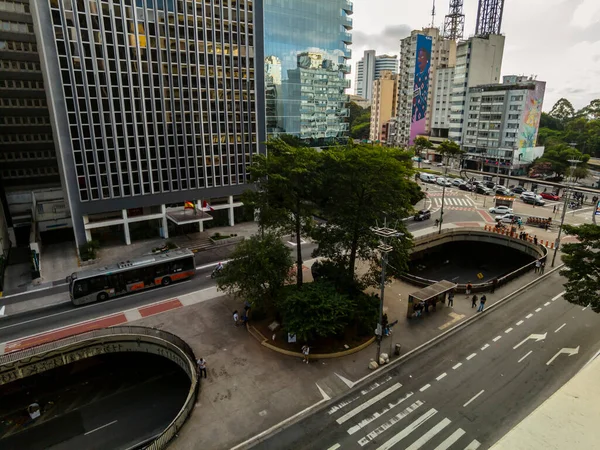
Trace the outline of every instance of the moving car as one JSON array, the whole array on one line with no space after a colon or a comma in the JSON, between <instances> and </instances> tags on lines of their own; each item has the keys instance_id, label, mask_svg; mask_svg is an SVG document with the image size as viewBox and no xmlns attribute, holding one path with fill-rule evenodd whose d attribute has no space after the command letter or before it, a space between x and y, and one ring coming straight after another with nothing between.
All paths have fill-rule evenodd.
<instances>
[{"instance_id":1,"label":"moving car","mask_svg":"<svg viewBox=\"0 0 600 450\"><path fill-rule=\"evenodd\" d=\"M521 194L527 190L523 187L521 186L517 186L510 189L516 194Z\"/></svg>"},{"instance_id":2,"label":"moving car","mask_svg":"<svg viewBox=\"0 0 600 450\"><path fill-rule=\"evenodd\" d=\"M480 194L487 195L491 195L492 191L486 187L480 184L476 187L475 192Z\"/></svg>"},{"instance_id":3,"label":"moving car","mask_svg":"<svg viewBox=\"0 0 600 450\"><path fill-rule=\"evenodd\" d=\"M496 207L489 208L489 212L492 213L504 215L507 214L512 214L513 212L512 208L510 208L507 206L494 206Z\"/></svg>"},{"instance_id":4,"label":"moving car","mask_svg":"<svg viewBox=\"0 0 600 450\"><path fill-rule=\"evenodd\" d=\"M424 182L435 183L436 179L437 178L433 175L425 173L420 173L419 178Z\"/></svg>"},{"instance_id":5,"label":"moving car","mask_svg":"<svg viewBox=\"0 0 600 450\"><path fill-rule=\"evenodd\" d=\"M459 189L465 191L473 191L473 187L471 184L467 183L463 183L458 186Z\"/></svg>"},{"instance_id":6,"label":"moving car","mask_svg":"<svg viewBox=\"0 0 600 450\"><path fill-rule=\"evenodd\" d=\"M560 198L557 194L553 193L544 192L539 195L544 199L555 201L559 201L560 199Z\"/></svg>"},{"instance_id":7,"label":"moving car","mask_svg":"<svg viewBox=\"0 0 600 450\"><path fill-rule=\"evenodd\" d=\"M529 191L525 191L521 193L520 197L522 200L528 197L534 197L537 195L533 192Z\"/></svg>"},{"instance_id":8,"label":"moving car","mask_svg":"<svg viewBox=\"0 0 600 450\"><path fill-rule=\"evenodd\" d=\"M517 222L520 218L522 221L521 217L511 213L495 217L496 222L506 223L510 224L514 222Z\"/></svg>"},{"instance_id":9,"label":"moving car","mask_svg":"<svg viewBox=\"0 0 600 450\"><path fill-rule=\"evenodd\" d=\"M497 189L496 188L495 192L497 195L506 196L511 196L511 192L509 191L505 188L502 187Z\"/></svg>"},{"instance_id":10,"label":"moving car","mask_svg":"<svg viewBox=\"0 0 600 450\"><path fill-rule=\"evenodd\" d=\"M523 198L522 197L523 202L528 204L532 204L535 206L544 206L545 202L540 195L535 195L537 196L527 196Z\"/></svg>"},{"instance_id":11,"label":"moving car","mask_svg":"<svg viewBox=\"0 0 600 450\"><path fill-rule=\"evenodd\" d=\"M452 186L452 183L448 180L442 177L438 177L436 181L437 184L441 186L445 186L448 187Z\"/></svg>"},{"instance_id":12,"label":"moving car","mask_svg":"<svg viewBox=\"0 0 600 450\"><path fill-rule=\"evenodd\" d=\"M426 220L431 218L431 214L429 210L420 210L414 214L414 221L421 221Z\"/></svg>"},{"instance_id":13,"label":"moving car","mask_svg":"<svg viewBox=\"0 0 600 450\"><path fill-rule=\"evenodd\" d=\"M445 166L444 165L441 161L440 163L437 163L436 166L441 167Z\"/></svg>"},{"instance_id":14,"label":"moving car","mask_svg":"<svg viewBox=\"0 0 600 450\"><path fill-rule=\"evenodd\" d=\"M496 186L494 182L492 181L486 181L483 183L487 188L492 189L494 189Z\"/></svg>"},{"instance_id":15,"label":"moving car","mask_svg":"<svg viewBox=\"0 0 600 450\"><path fill-rule=\"evenodd\" d=\"M463 180L459 179L455 179L452 181L452 185L460 188L460 186L465 184L467 183Z\"/></svg>"}]
</instances>

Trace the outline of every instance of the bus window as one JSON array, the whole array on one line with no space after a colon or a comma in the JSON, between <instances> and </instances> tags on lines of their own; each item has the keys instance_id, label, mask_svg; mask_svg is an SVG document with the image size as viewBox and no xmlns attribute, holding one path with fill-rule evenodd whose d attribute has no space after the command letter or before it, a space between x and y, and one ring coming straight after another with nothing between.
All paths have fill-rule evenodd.
<instances>
[{"instance_id":1,"label":"bus window","mask_svg":"<svg viewBox=\"0 0 600 450\"><path fill-rule=\"evenodd\" d=\"M90 289L94 292L102 291L103 290L107 288L108 288L107 281L107 277L102 275L103 276L98 276L94 277L89 280L90 284Z\"/></svg>"},{"instance_id":2,"label":"bus window","mask_svg":"<svg viewBox=\"0 0 600 450\"><path fill-rule=\"evenodd\" d=\"M155 272L154 272L157 277L165 275L169 273L169 264L167 263L163 263L155 266Z\"/></svg>"},{"instance_id":3,"label":"bus window","mask_svg":"<svg viewBox=\"0 0 600 450\"><path fill-rule=\"evenodd\" d=\"M172 273L177 273L179 272L193 270L194 268L194 258L188 258L180 260L179 260L172 263L171 268Z\"/></svg>"},{"instance_id":4,"label":"bus window","mask_svg":"<svg viewBox=\"0 0 600 450\"><path fill-rule=\"evenodd\" d=\"M143 280L142 279L143 274L142 269L133 269L135 270L130 270L124 273L124 277L127 285L128 284L136 283Z\"/></svg>"},{"instance_id":5,"label":"bus window","mask_svg":"<svg viewBox=\"0 0 600 450\"><path fill-rule=\"evenodd\" d=\"M85 279L83 280L76 280L74 281L73 290L73 295L75 299L78 298L82 297L89 294L89 281Z\"/></svg>"}]
</instances>

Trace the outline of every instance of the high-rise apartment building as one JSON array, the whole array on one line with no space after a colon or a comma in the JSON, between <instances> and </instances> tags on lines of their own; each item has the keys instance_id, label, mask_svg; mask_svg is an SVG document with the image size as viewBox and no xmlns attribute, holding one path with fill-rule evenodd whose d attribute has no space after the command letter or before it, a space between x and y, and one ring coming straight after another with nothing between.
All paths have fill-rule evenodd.
<instances>
[{"instance_id":1,"label":"high-rise apartment building","mask_svg":"<svg viewBox=\"0 0 600 450\"><path fill-rule=\"evenodd\" d=\"M374 81L373 86L373 98L371 108L370 137L371 141L378 141L385 142L387 139L387 125L391 118L396 116L397 94L397 83L398 75L394 74L390 71L382 71L380 78Z\"/></svg>"},{"instance_id":2,"label":"high-rise apartment building","mask_svg":"<svg viewBox=\"0 0 600 450\"><path fill-rule=\"evenodd\" d=\"M502 83L476 86L469 88L467 96L468 109L465 114L465 125L463 135L463 146L472 167L477 167L489 171L503 173L523 174L526 167L543 154L543 147L536 147L536 143L542 109L546 83L529 77L515 76L505 76Z\"/></svg>"},{"instance_id":3,"label":"high-rise apartment building","mask_svg":"<svg viewBox=\"0 0 600 450\"><path fill-rule=\"evenodd\" d=\"M434 92L433 97L433 102L431 106L431 137L448 139L450 124L450 101L452 92L455 69L454 67L446 67L437 70L436 77L433 87Z\"/></svg>"},{"instance_id":4,"label":"high-rise apartment building","mask_svg":"<svg viewBox=\"0 0 600 450\"><path fill-rule=\"evenodd\" d=\"M420 134L429 134L431 129L431 109L433 101L434 89L438 69L454 66L456 58L456 45L455 41L442 38L439 28L425 28L421 30L415 30L406 38L401 40L399 81L398 82L398 96L397 117L395 129L395 145L404 146L410 145L416 136Z\"/></svg>"},{"instance_id":5,"label":"high-rise apartment building","mask_svg":"<svg viewBox=\"0 0 600 450\"><path fill-rule=\"evenodd\" d=\"M458 44L456 55L456 64L454 75L453 86L450 101L450 119L449 139L462 143L464 115L468 109L467 96L469 88L478 85L500 83L501 70L505 39L504 36L492 34L484 37L473 37Z\"/></svg>"},{"instance_id":6,"label":"high-rise apartment building","mask_svg":"<svg viewBox=\"0 0 600 450\"><path fill-rule=\"evenodd\" d=\"M60 188L60 180L51 125L34 26L28 1L8 1L0 1L0 199L4 205L10 240L13 246L25 246L29 244L30 230L33 217L31 191L40 188Z\"/></svg>"},{"instance_id":7,"label":"high-rise apartment building","mask_svg":"<svg viewBox=\"0 0 600 450\"><path fill-rule=\"evenodd\" d=\"M362 59L357 62L355 78L355 93L360 96L369 100L373 100L373 82L381 77L382 71L389 71L393 74L398 73L398 60L396 55L376 55L375 50L366 50Z\"/></svg>"},{"instance_id":8,"label":"high-rise apartment building","mask_svg":"<svg viewBox=\"0 0 600 450\"><path fill-rule=\"evenodd\" d=\"M348 0L264 0L264 51L266 106L267 135L275 137L281 134L290 134L316 143L346 136L348 126L346 119L349 113L347 107L348 97L345 91L350 85L344 76L351 71L349 67L352 21L350 17L353 11L352 2Z\"/></svg>"},{"instance_id":9,"label":"high-rise apartment building","mask_svg":"<svg viewBox=\"0 0 600 450\"><path fill-rule=\"evenodd\" d=\"M178 0L126 0L118 3L107 0L50 0L31 2L33 26L36 31L62 181L66 189L77 243L82 244L101 229L123 234L125 243L130 244L130 228L141 222L150 223L167 238L169 221L178 225L208 221L211 217L201 205L212 198L213 208L227 209L233 222L234 197L248 188L247 168L265 138L261 121L264 97L262 34L262 2L254 0L208 0L201 2ZM182 204L189 201L198 204L198 211L185 211Z\"/></svg>"}]
</instances>

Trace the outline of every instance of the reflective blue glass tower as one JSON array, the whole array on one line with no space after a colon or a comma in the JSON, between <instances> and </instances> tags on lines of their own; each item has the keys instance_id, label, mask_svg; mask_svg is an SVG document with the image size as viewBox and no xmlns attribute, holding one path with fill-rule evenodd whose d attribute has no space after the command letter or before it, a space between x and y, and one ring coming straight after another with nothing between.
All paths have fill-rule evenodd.
<instances>
[{"instance_id":1,"label":"reflective blue glass tower","mask_svg":"<svg viewBox=\"0 0 600 450\"><path fill-rule=\"evenodd\" d=\"M347 133L348 125L345 120L349 113L347 108L348 96L344 93L350 83L344 76L350 72L349 66L352 22L350 16L353 11L352 3L348 0L264 0L264 43L266 119L267 135L272 138L282 134L290 134L306 140L323 141L344 137Z\"/></svg>"}]
</instances>

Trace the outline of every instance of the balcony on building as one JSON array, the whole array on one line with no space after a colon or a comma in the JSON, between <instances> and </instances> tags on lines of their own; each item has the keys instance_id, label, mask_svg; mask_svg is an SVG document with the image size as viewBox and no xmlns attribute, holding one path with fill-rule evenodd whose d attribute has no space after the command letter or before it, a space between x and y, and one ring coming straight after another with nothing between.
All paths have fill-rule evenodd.
<instances>
[{"instance_id":1,"label":"balcony on building","mask_svg":"<svg viewBox=\"0 0 600 450\"><path fill-rule=\"evenodd\" d=\"M344 0L342 5L342 9L349 15L353 14L353 6L352 2L348 0Z\"/></svg>"},{"instance_id":2,"label":"balcony on building","mask_svg":"<svg viewBox=\"0 0 600 450\"><path fill-rule=\"evenodd\" d=\"M340 40L346 44L352 44L352 34L346 31L340 31L339 36L340 34Z\"/></svg>"},{"instance_id":3,"label":"balcony on building","mask_svg":"<svg viewBox=\"0 0 600 450\"><path fill-rule=\"evenodd\" d=\"M346 14L344 12L342 15L342 25L348 30L352 30L353 28L353 19Z\"/></svg>"}]
</instances>

